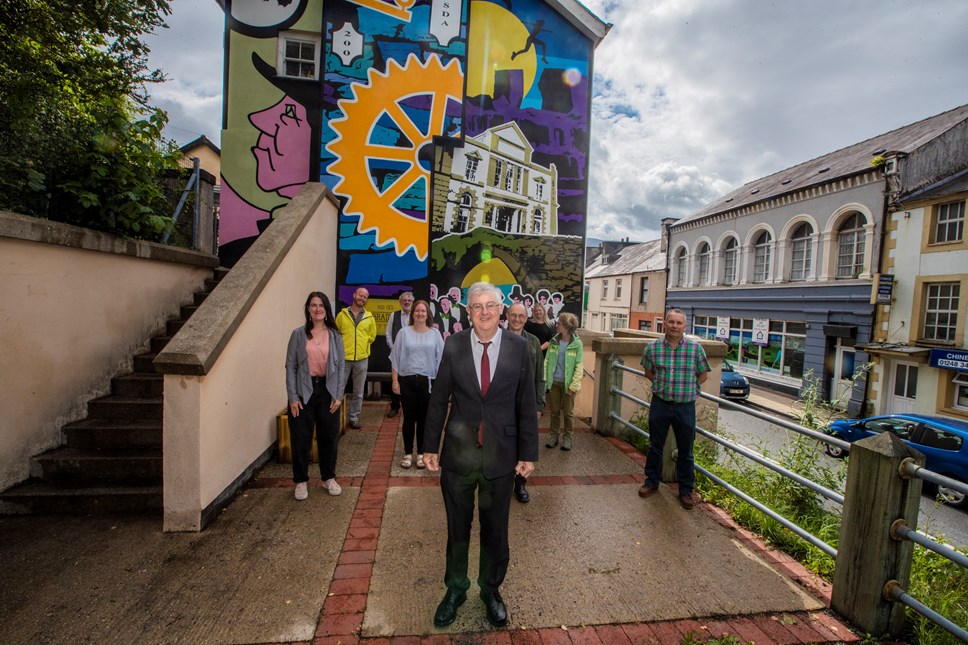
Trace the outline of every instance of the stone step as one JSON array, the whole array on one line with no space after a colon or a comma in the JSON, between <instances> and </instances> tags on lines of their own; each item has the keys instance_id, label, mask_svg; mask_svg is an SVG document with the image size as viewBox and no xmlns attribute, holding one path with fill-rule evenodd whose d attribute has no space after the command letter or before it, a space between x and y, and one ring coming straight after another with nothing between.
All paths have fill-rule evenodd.
<instances>
[{"instance_id":1,"label":"stone step","mask_svg":"<svg viewBox=\"0 0 968 645\"><path fill-rule=\"evenodd\" d=\"M197 292L193 294L193 302L195 306L200 306L205 300L209 294L206 292Z\"/></svg>"},{"instance_id":2,"label":"stone step","mask_svg":"<svg viewBox=\"0 0 968 645\"><path fill-rule=\"evenodd\" d=\"M230 269L227 267L223 267L219 266L213 270L213 275L215 279L220 281L222 279L229 273Z\"/></svg>"},{"instance_id":3,"label":"stone step","mask_svg":"<svg viewBox=\"0 0 968 645\"><path fill-rule=\"evenodd\" d=\"M179 319L180 320L171 320L166 323L166 328L165 335L170 337L175 335L184 325L187 321Z\"/></svg>"},{"instance_id":4,"label":"stone step","mask_svg":"<svg viewBox=\"0 0 968 645\"><path fill-rule=\"evenodd\" d=\"M163 416L163 401L162 397L152 398L130 398L113 395L109 395L88 401L88 418L129 420L138 419L154 419L161 420Z\"/></svg>"},{"instance_id":5,"label":"stone step","mask_svg":"<svg viewBox=\"0 0 968 645\"><path fill-rule=\"evenodd\" d=\"M32 459L35 466L39 467L41 477L46 483L73 486L84 486L112 484L144 486L151 485L160 485L162 481L162 453L156 450L132 450L128 451L112 450L95 450L71 448L58 448L37 456Z\"/></svg>"},{"instance_id":6,"label":"stone step","mask_svg":"<svg viewBox=\"0 0 968 645\"><path fill-rule=\"evenodd\" d=\"M219 283L219 280L214 278L205 279L204 284L204 291L209 292L215 289Z\"/></svg>"},{"instance_id":7,"label":"stone step","mask_svg":"<svg viewBox=\"0 0 968 645\"><path fill-rule=\"evenodd\" d=\"M171 336L166 335L151 337L150 344L150 351L153 353L160 353L171 339Z\"/></svg>"},{"instance_id":8,"label":"stone step","mask_svg":"<svg viewBox=\"0 0 968 645\"><path fill-rule=\"evenodd\" d=\"M116 396L128 398L140 398L145 397L154 399L163 397L163 388L164 382L163 375L155 373L136 373L113 377L111 385L111 393Z\"/></svg>"},{"instance_id":9,"label":"stone step","mask_svg":"<svg viewBox=\"0 0 968 645\"><path fill-rule=\"evenodd\" d=\"M188 320L194 312L198 310L199 307L196 305L182 305L180 309L180 317L184 320Z\"/></svg>"},{"instance_id":10,"label":"stone step","mask_svg":"<svg viewBox=\"0 0 968 645\"><path fill-rule=\"evenodd\" d=\"M154 367L153 362L157 355L156 353L147 352L133 356L133 368L135 373L151 374L155 374L157 373Z\"/></svg>"},{"instance_id":11,"label":"stone step","mask_svg":"<svg viewBox=\"0 0 968 645\"><path fill-rule=\"evenodd\" d=\"M135 420L129 421L119 420L86 419L63 426L67 447L77 449L102 450L155 450L160 456L162 447L163 425L161 420Z\"/></svg>"},{"instance_id":12,"label":"stone step","mask_svg":"<svg viewBox=\"0 0 968 645\"><path fill-rule=\"evenodd\" d=\"M161 485L138 486L118 486L64 487L37 480L29 480L0 494L0 500L22 513L75 515L104 514L132 514L145 513L155 516L159 516L163 508L163 493Z\"/></svg>"}]
</instances>

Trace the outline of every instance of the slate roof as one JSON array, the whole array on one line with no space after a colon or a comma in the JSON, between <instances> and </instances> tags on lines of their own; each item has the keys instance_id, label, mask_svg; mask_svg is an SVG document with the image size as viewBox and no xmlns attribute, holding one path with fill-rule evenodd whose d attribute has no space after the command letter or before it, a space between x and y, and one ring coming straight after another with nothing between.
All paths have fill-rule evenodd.
<instances>
[{"instance_id":1,"label":"slate roof","mask_svg":"<svg viewBox=\"0 0 968 645\"><path fill-rule=\"evenodd\" d=\"M617 253L611 253L611 261L607 264L599 264L587 270L585 274L586 279L604 277L615 275L625 275L650 271L664 270L666 266L666 254L662 252L660 240L654 240L648 242L626 246Z\"/></svg>"},{"instance_id":2,"label":"slate roof","mask_svg":"<svg viewBox=\"0 0 968 645\"><path fill-rule=\"evenodd\" d=\"M875 156L893 152L908 154L937 137L968 118L968 104L855 144L748 183L710 203L700 210L675 222L672 227L772 199L837 179L870 171L870 163Z\"/></svg>"},{"instance_id":3,"label":"slate roof","mask_svg":"<svg viewBox=\"0 0 968 645\"><path fill-rule=\"evenodd\" d=\"M968 191L968 167L958 173L926 187L907 196L900 201L902 205L910 203L929 199L940 198Z\"/></svg>"}]
</instances>

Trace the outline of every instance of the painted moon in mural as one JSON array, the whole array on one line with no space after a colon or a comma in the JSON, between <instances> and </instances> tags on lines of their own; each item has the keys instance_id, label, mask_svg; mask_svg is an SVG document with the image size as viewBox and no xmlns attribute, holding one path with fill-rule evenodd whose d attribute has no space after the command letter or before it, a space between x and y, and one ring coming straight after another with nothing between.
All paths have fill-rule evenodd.
<instances>
[{"instance_id":1,"label":"painted moon in mural","mask_svg":"<svg viewBox=\"0 0 968 645\"><path fill-rule=\"evenodd\" d=\"M535 81L537 60L534 47L512 58L514 52L525 48L530 33L516 16L502 7L488 2L474 1L471 5L467 68L467 96L487 95L493 98L495 73L504 70L521 70L523 74L523 94L527 95Z\"/></svg>"}]
</instances>

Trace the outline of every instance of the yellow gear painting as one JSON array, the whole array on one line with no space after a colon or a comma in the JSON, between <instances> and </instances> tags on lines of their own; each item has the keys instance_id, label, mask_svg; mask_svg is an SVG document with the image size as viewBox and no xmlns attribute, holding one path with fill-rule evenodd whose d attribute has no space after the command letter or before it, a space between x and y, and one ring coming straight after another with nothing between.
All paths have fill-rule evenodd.
<instances>
[{"instance_id":1,"label":"yellow gear painting","mask_svg":"<svg viewBox=\"0 0 968 645\"><path fill-rule=\"evenodd\" d=\"M420 260L426 259L428 251L428 220L415 218L399 209L394 203L420 181L425 181L424 214L429 213L430 172L421 166L419 156L422 147L433 142L433 137L443 135L448 101L461 101L463 90L463 74L456 58L444 66L437 55L431 55L424 64L412 53L403 66L393 60L389 61L385 74L370 68L367 82L352 85L352 98L339 100L339 106L344 116L329 123L338 136L326 148L337 157L328 170L338 179L333 192L347 198L344 214L359 216L358 233L374 231L377 245L393 243L397 254L402 256L412 247ZM376 186L368 165L375 160L389 161L402 168L402 172L387 187ZM403 101L422 96L430 101L429 123L422 127L412 120L403 106ZM394 145L372 142L374 129L388 118L404 137Z\"/></svg>"}]
</instances>

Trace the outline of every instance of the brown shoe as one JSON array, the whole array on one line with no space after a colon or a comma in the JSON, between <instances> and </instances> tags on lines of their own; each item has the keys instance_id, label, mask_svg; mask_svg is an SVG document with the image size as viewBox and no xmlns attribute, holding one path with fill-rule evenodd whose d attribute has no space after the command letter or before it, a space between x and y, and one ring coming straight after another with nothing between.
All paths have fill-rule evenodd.
<instances>
[{"instance_id":1,"label":"brown shoe","mask_svg":"<svg viewBox=\"0 0 968 645\"><path fill-rule=\"evenodd\" d=\"M647 498L656 492L657 488L645 484L638 489L638 495L643 498Z\"/></svg>"},{"instance_id":2,"label":"brown shoe","mask_svg":"<svg viewBox=\"0 0 968 645\"><path fill-rule=\"evenodd\" d=\"M695 502L691 494L683 494L679 496L679 501L682 507L687 510L691 510L695 507Z\"/></svg>"}]
</instances>

